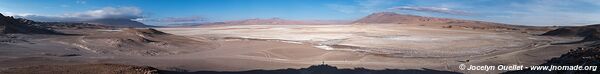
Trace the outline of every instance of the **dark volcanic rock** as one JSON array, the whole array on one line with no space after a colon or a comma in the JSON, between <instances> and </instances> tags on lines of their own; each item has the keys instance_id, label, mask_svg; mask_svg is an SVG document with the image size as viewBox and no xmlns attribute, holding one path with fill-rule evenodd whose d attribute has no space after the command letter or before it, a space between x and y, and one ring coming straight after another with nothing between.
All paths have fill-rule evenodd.
<instances>
[{"instance_id":1,"label":"dark volcanic rock","mask_svg":"<svg viewBox=\"0 0 600 74\"><path fill-rule=\"evenodd\" d=\"M597 25L580 26L570 27L565 27L559 28L555 30L550 31L543 34L541 35L546 36L578 36L583 37L597 33L599 33L600 28L600 24L595 24Z\"/></svg>"},{"instance_id":2,"label":"dark volcanic rock","mask_svg":"<svg viewBox=\"0 0 600 74\"><path fill-rule=\"evenodd\" d=\"M600 39L600 33L597 31L592 31L594 32L590 32L588 36L587 34L582 41L599 41Z\"/></svg>"},{"instance_id":3,"label":"dark volcanic rock","mask_svg":"<svg viewBox=\"0 0 600 74\"><path fill-rule=\"evenodd\" d=\"M594 46L590 47L573 49L569 52L560 56L561 57L555 58L554 58L541 65L544 66L548 66L552 65L557 66L577 66L575 65L584 66L600 66L600 46ZM594 71L574 70L560 70L548 71L534 70L536 71L530 70L522 70L520 71L511 71L504 73L507 74L600 74L600 71Z\"/></svg>"},{"instance_id":4,"label":"dark volcanic rock","mask_svg":"<svg viewBox=\"0 0 600 74\"><path fill-rule=\"evenodd\" d=\"M550 31L543 34L541 35L544 36L562 36L579 37L584 37L583 42L588 41L596 41L600 40L600 24L594 24L596 25L581 26L569 27L565 27L559 28L555 30Z\"/></svg>"},{"instance_id":5,"label":"dark volcanic rock","mask_svg":"<svg viewBox=\"0 0 600 74\"><path fill-rule=\"evenodd\" d=\"M19 33L24 34L62 34L62 33L52 30L44 28L40 26L31 25L38 22L20 18L16 18L8 16L4 16L0 14L0 33L3 34Z\"/></svg>"},{"instance_id":6,"label":"dark volcanic rock","mask_svg":"<svg viewBox=\"0 0 600 74\"><path fill-rule=\"evenodd\" d=\"M104 25L100 25L84 23L77 23L61 22L38 22L40 23L34 24L34 25L52 29L111 29L116 27Z\"/></svg>"}]
</instances>

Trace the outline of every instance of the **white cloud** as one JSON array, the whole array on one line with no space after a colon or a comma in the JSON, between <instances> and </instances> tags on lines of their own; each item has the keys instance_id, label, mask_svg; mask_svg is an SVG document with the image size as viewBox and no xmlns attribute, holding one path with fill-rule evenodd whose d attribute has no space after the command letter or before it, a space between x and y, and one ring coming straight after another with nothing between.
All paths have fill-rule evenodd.
<instances>
[{"instance_id":1,"label":"white cloud","mask_svg":"<svg viewBox=\"0 0 600 74\"><path fill-rule=\"evenodd\" d=\"M34 20L39 21L58 22L56 21L81 21L99 19L135 19L142 18L142 10L136 7L116 7L118 8L112 7L104 7L104 8L93 10L85 11L83 12L69 13L57 16L36 15L32 14L15 14L7 13L16 17L18 17L25 18Z\"/></svg>"},{"instance_id":2,"label":"white cloud","mask_svg":"<svg viewBox=\"0 0 600 74\"><path fill-rule=\"evenodd\" d=\"M142 16L141 17L142 10L136 7L121 7L117 8L111 7L106 7L100 9L77 13L66 14L63 16L68 17L72 17L86 19L90 19L109 18L121 18L130 19L141 18Z\"/></svg>"}]
</instances>

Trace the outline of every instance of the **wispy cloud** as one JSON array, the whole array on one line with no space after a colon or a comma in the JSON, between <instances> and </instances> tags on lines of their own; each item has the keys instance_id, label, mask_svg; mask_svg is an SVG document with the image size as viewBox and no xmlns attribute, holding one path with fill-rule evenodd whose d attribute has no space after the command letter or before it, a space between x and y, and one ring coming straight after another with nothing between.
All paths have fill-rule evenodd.
<instances>
[{"instance_id":1,"label":"wispy cloud","mask_svg":"<svg viewBox=\"0 0 600 74\"><path fill-rule=\"evenodd\" d=\"M369 13L378 12L386 9L381 9L385 6L391 5L398 0L355 0L354 3L356 4L326 4L325 6L330 8L336 11L343 13Z\"/></svg>"},{"instance_id":2,"label":"wispy cloud","mask_svg":"<svg viewBox=\"0 0 600 74\"><path fill-rule=\"evenodd\" d=\"M334 4L327 4L326 6L336 11L344 13L353 13L357 12L357 7L355 6L348 5Z\"/></svg>"},{"instance_id":3,"label":"wispy cloud","mask_svg":"<svg viewBox=\"0 0 600 74\"><path fill-rule=\"evenodd\" d=\"M513 3L508 6L508 8L513 8L516 10L506 10L502 12L506 14L504 18L498 18L506 22L515 23L535 25L580 25L595 24L600 23L600 11L596 9L600 6L600 1L578 0L571 0L567 1L559 0L535 0L530 2L524 3ZM590 5L584 5L588 3ZM585 8L589 6L591 8Z\"/></svg>"},{"instance_id":4,"label":"wispy cloud","mask_svg":"<svg viewBox=\"0 0 600 74\"><path fill-rule=\"evenodd\" d=\"M59 6L61 7L70 7L70 5L63 4L61 5Z\"/></svg>"},{"instance_id":5,"label":"wispy cloud","mask_svg":"<svg viewBox=\"0 0 600 74\"><path fill-rule=\"evenodd\" d=\"M440 7L426 7L410 6L400 6L396 7L389 8L387 9L400 10L407 10L416 11L425 12L442 13L446 14L463 15L468 15L472 14L464 11L456 10L448 8Z\"/></svg>"},{"instance_id":6,"label":"wispy cloud","mask_svg":"<svg viewBox=\"0 0 600 74\"><path fill-rule=\"evenodd\" d=\"M360 6L360 10L358 11L366 13L371 13L380 11L380 10L382 6L390 5L395 2L399 0L357 0L356 3L357 1L359 8Z\"/></svg>"},{"instance_id":7,"label":"wispy cloud","mask_svg":"<svg viewBox=\"0 0 600 74\"><path fill-rule=\"evenodd\" d=\"M84 0L76 0L76 3L79 4L86 4L88 2Z\"/></svg>"}]
</instances>

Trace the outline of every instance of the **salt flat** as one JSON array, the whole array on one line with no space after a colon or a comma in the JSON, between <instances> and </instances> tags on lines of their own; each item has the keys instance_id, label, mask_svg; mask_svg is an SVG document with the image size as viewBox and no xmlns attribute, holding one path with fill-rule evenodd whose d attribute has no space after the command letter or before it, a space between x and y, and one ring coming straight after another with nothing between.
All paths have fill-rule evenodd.
<instances>
[{"instance_id":1,"label":"salt flat","mask_svg":"<svg viewBox=\"0 0 600 74\"><path fill-rule=\"evenodd\" d=\"M535 40L528 39L526 35L512 33L481 31L460 30L415 26L401 26L381 24L376 25L248 25L226 26L199 28L163 28L162 31L178 35L189 36L207 36L221 38L257 39L266 40L274 40L299 42L314 45L315 47L332 50L342 50L361 51L385 55L401 57L446 57L469 56L478 55L500 50L509 50L508 48L526 47Z\"/></svg>"}]
</instances>

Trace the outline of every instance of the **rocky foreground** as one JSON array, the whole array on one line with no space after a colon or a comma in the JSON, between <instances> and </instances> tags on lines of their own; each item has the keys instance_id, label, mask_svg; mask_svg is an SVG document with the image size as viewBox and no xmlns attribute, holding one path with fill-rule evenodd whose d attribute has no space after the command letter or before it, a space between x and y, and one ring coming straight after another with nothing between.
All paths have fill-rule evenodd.
<instances>
[{"instance_id":1,"label":"rocky foreground","mask_svg":"<svg viewBox=\"0 0 600 74\"><path fill-rule=\"evenodd\" d=\"M80 64L76 65L43 65L26 67L16 68L11 68L6 70L0 71L1 74L158 74L159 70L158 69L146 66L121 65L119 64Z\"/></svg>"}]
</instances>

